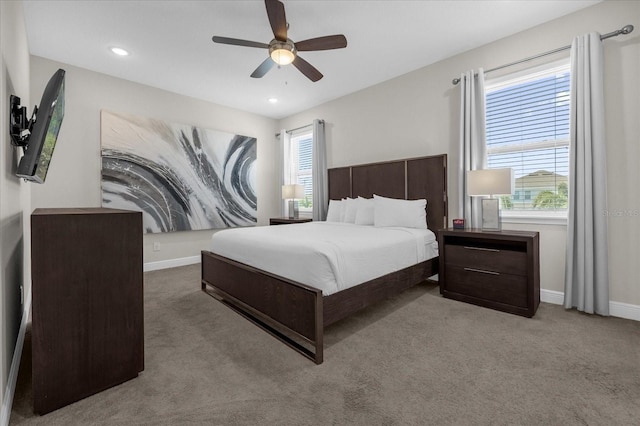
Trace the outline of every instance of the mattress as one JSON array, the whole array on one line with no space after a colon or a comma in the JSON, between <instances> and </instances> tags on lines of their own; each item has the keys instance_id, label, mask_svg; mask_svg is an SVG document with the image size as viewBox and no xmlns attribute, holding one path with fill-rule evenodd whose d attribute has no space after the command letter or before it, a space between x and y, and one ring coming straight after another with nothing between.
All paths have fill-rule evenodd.
<instances>
[{"instance_id":1,"label":"mattress","mask_svg":"<svg viewBox=\"0 0 640 426\"><path fill-rule=\"evenodd\" d=\"M435 234L427 229L364 226L347 223L323 222L309 222L300 224L228 229L214 233L210 245L210 252L322 290L325 296L419 263L439 255Z\"/></svg>"}]
</instances>

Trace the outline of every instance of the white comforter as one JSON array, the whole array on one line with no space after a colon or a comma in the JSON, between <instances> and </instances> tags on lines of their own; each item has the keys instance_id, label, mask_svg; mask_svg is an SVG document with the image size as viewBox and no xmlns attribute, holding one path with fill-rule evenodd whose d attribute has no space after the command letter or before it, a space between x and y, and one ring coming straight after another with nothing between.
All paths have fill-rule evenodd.
<instances>
[{"instance_id":1,"label":"white comforter","mask_svg":"<svg viewBox=\"0 0 640 426\"><path fill-rule=\"evenodd\" d=\"M332 222L308 222L308 223L250 228L238 228L220 231L213 235L210 248L212 252L237 261L322 290L325 296L429 259L438 255L435 235L428 229L398 228L384 228Z\"/></svg>"}]
</instances>

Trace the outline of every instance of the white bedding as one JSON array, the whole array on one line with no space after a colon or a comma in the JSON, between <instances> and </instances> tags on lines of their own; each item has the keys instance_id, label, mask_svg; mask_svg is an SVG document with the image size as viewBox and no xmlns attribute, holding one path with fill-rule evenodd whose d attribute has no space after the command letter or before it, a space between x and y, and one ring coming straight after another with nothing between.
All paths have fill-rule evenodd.
<instances>
[{"instance_id":1,"label":"white bedding","mask_svg":"<svg viewBox=\"0 0 640 426\"><path fill-rule=\"evenodd\" d=\"M209 251L231 259L322 290L325 296L438 256L438 248L434 233L427 229L420 229L393 227L388 228L331 222L310 222L299 224L229 229L214 233Z\"/></svg>"}]
</instances>

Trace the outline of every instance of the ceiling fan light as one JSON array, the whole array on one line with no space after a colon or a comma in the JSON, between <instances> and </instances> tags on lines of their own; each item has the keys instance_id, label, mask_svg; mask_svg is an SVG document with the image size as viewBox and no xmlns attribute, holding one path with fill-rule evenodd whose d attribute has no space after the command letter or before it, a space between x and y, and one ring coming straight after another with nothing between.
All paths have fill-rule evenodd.
<instances>
[{"instance_id":1,"label":"ceiling fan light","mask_svg":"<svg viewBox=\"0 0 640 426\"><path fill-rule=\"evenodd\" d=\"M281 65L287 65L292 63L295 58L295 54L291 51L287 49L283 48L279 48L271 51L270 55L272 59L276 64Z\"/></svg>"}]
</instances>

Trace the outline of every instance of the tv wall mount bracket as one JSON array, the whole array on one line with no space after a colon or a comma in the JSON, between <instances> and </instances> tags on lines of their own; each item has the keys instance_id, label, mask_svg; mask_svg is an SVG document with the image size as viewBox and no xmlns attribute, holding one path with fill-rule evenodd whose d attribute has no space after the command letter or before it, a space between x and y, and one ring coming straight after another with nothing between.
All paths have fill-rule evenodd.
<instances>
[{"instance_id":1,"label":"tv wall mount bracket","mask_svg":"<svg viewBox=\"0 0 640 426\"><path fill-rule=\"evenodd\" d=\"M12 143L15 146L25 148L28 146L30 136L36 121L36 116L38 109L35 105L31 118L27 119L27 108L23 106L20 106L20 98L14 95L10 95L10 135Z\"/></svg>"}]
</instances>

